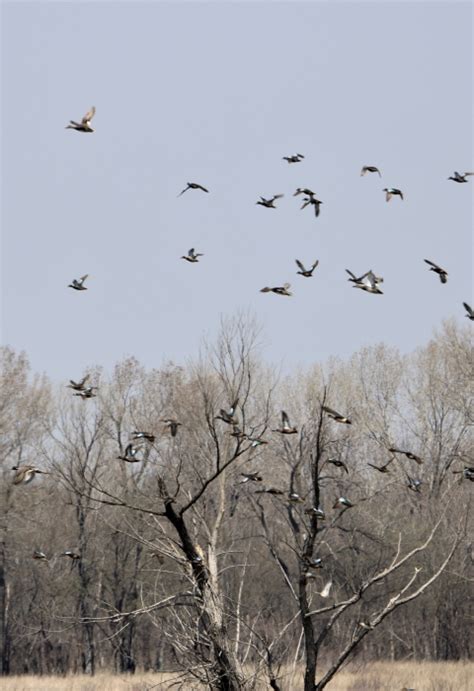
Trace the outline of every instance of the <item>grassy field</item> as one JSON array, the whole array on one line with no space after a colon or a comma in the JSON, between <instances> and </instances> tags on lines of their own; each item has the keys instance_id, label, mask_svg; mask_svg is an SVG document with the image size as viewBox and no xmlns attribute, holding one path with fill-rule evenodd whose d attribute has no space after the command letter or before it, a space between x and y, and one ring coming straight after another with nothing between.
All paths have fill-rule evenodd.
<instances>
[{"instance_id":1,"label":"grassy field","mask_svg":"<svg viewBox=\"0 0 474 691\"><path fill-rule=\"evenodd\" d=\"M412 662L400 663L377 663L348 667L326 688L330 691L400 691L405 687L419 691L472 691L474 687L474 663L416 663ZM12 677L0 679L0 689L7 691L140 691L179 689L179 674L137 674L133 676L119 676L108 674L99 674L92 678L84 676L54 677ZM294 676L290 670L282 670L279 682L284 691L297 691L302 688L302 675L298 670ZM186 683L181 686L182 691L200 691L204 688ZM269 688L268 684L263 683L258 687L263 691Z\"/></svg>"}]
</instances>

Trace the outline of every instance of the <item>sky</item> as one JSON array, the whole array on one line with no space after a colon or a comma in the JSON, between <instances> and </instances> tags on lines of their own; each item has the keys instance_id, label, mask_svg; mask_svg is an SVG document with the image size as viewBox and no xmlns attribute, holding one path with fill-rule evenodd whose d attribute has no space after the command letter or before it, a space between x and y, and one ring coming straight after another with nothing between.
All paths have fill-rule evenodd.
<instances>
[{"instance_id":1,"label":"sky","mask_svg":"<svg viewBox=\"0 0 474 691\"><path fill-rule=\"evenodd\" d=\"M109 372L117 361L132 354L146 367L159 367L170 360L181 365L197 354L204 338L215 339L222 319L242 312L253 315L262 329L262 357L288 371L336 356L346 357L363 346L383 342L407 352L426 343L443 319L453 317L465 323L462 301L473 302L472 240L473 176L466 185L446 180L455 171L473 171L472 3L450 2L119 2L3 2L1 6L2 85L1 100L2 171L1 190L1 341L28 354L33 369L57 380L77 378L87 366L101 365ZM353 288L344 269L360 275L370 269L384 277L383 295L372 295ZM310 187L323 202L319 219L292 194L299 187ZM70 119L79 120L93 104L97 108L91 135L64 128ZM296 274L295 259L320 262L311 280ZM260 293L261 287L291 283L292 298ZM427 257L450 272L445 286L423 261ZM284 194L274 210L255 205L258 198ZM383 187L401 188L406 199L386 202ZM87 272L87 291L75 292L67 284ZM205 255L192 265L180 258L191 246ZM177 196L189 180L206 186L210 194L192 190ZM360 176L361 165L378 165L383 175ZM301 163L289 164L281 158L298 152L306 156Z\"/></svg>"}]
</instances>

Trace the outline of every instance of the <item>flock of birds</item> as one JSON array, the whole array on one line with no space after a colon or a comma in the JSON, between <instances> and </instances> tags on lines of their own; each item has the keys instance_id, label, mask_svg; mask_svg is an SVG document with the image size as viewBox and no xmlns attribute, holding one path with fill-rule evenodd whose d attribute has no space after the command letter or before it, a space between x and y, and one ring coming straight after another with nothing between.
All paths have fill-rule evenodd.
<instances>
[{"instance_id":1,"label":"flock of birds","mask_svg":"<svg viewBox=\"0 0 474 691\"><path fill-rule=\"evenodd\" d=\"M269 442L260 437L252 437L240 429L237 415L238 399L227 410L221 409L215 419L220 420L231 427L230 434L240 442L249 441L249 448L253 449ZM157 435L144 431L134 431L124 451L116 458L128 463L142 462L146 456L141 453L146 445L153 445ZM380 288L384 279L370 270L358 276L346 268L352 286L372 294L384 294ZM48 474L43 470L31 465L13 466L15 473L13 485L28 484L37 474ZM397 455L402 455L419 465L423 463L422 459L411 451L390 447L391 458L383 465L367 464L380 473L390 473L389 467ZM96 397L97 386L87 385L89 374L78 381L70 380L68 387L74 390L74 395L84 400ZM303 195L301 208L312 207L316 218L320 215L322 202L310 188L297 188L293 196ZM285 497L290 504L304 504L306 498L295 492L287 493L276 487L262 487L254 492ZM85 133L94 133L91 123L96 111L93 106L79 122L71 120L66 128ZM298 434L298 427L292 426L286 411L281 411L281 426L271 431L284 435ZM323 412L336 423L351 425L352 421L346 416L324 405ZM279 286L264 286L260 292L265 293L271 292L283 296L292 296L289 282ZM320 261L314 261L308 269L300 260L296 259L297 274L310 279ZM444 285L447 281L449 272L429 259L423 259ZM161 421L172 437L176 437L181 422L173 418L165 418ZM257 472L241 473L240 484L264 482L262 476ZM269 209L276 209L275 203L284 194L276 194L269 198L260 197L256 204ZM337 498L332 508L345 511L355 505L345 495ZM407 480L407 488L418 494L421 490L422 481L405 473ZM325 512L321 507L309 506L303 510L306 515L325 520ZM403 192L397 188L387 186L384 190L387 203L394 197L404 200ZM77 291L88 290L84 284L89 274L85 274L74 280L67 286ZM180 258L190 263L197 263L204 254L191 249ZM474 172L455 173L447 179L460 184L468 182L468 177L474 175ZM209 193L208 189L199 183L189 181L178 197L190 190L198 190L204 193ZM343 460L329 457L325 462L349 474L349 469ZM462 474L463 479L474 481L474 467L466 467L452 472ZM364 164L359 175L376 174L381 178L382 174L378 167ZM282 157L289 164L300 163L305 157L301 153ZM70 549L59 555L69 557L74 565L80 558L80 554ZM322 567L322 559L310 559L306 567L316 569ZM474 311L468 303L462 302L469 320L474 320ZM32 558L47 562L48 558L41 550L35 550ZM319 594L323 597L328 597L331 586L330 581ZM307 577L312 578L312 573L308 570Z\"/></svg>"}]
</instances>

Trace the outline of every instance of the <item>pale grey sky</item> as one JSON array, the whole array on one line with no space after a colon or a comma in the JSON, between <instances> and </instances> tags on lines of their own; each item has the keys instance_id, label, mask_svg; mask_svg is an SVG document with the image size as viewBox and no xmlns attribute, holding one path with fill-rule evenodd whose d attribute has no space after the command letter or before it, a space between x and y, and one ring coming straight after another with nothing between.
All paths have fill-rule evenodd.
<instances>
[{"instance_id":1,"label":"pale grey sky","mask_svg":"<svg viewBox=\"0 0 474 691\"><path fill-rule=\"evenodd\" d=\"M2 341L28 353L33 367L57 379L79 376L86 365L99 364L109 369L124 355L134 355L146 366L159 366L168 359L180 363L197 352L203 336L216 334L221 316L249 309L264 328L264 357L287 368L353 352L362 346L382 341L407 351L425 342L442 319L454 315L464 321L462 301L472 301L472 211L474 178L464 185L446 180L455 171L472 170L472 3L471 2L320 3L2 2ZM382 296L366 294L348 284L345 267L359 274L371 269L385 277ZM323 202L319 219L291 195L299 185L311 187ZM91 105L97 106L93 135L64 129L69 119L79 119ZM321 261L311 280L296 275L295 258ZM260 293L260 287L291 282L292 298ZM422 259L431 258L449 271L449 282L443 286ZM255 205L258 197L284 193L275 211ZM91 275L82 294L67 288L69 281L87 272ZM192 245L206 256L194 266L180 259ZM385 203L383 186L402 188L406 198ZM210 194L192 191L176 198L188 180L208 186ZM379 165L383 175L358 176L362 164ZM305 154L303 163L288 165L281 157L298 152Z\"/></svg>"}]
</instances>

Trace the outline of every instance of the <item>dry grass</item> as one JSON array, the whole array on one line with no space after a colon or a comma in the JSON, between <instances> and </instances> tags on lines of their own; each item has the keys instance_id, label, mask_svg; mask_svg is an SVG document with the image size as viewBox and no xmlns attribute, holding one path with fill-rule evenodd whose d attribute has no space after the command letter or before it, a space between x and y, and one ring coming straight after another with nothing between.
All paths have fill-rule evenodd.
<instances>
[{"instance_id":1,"label":"dry grass","mask_svg":"<svg viewBox=\"0 0 474 691\"><path fill-rule=\"evenodd\" d=\"M327 686L328 691L400 691L404 687L412 688L418 691L469 691L473 689L474 663L462 662L455 663L413 662L399 663L377 662L358 666L354 665L342 671L332 683ZM122 676L107 674L99 674L92 678L85 676L51 677L25 676L0 679L0 689L6 691L149 691L153 688L159 691L180 688L176 683L179 674L144 674L129 676ZM299 691L302 687L302 675L300 670L293 676L290 670L282 670L282 677L278 680L284 691ZM187 691L200 691L202 687L186 684L181 688ZM263 683L259 688L263 691L270 687Z\"/></svg>"}]
</instances>

